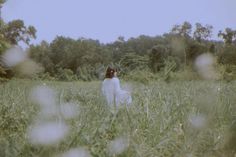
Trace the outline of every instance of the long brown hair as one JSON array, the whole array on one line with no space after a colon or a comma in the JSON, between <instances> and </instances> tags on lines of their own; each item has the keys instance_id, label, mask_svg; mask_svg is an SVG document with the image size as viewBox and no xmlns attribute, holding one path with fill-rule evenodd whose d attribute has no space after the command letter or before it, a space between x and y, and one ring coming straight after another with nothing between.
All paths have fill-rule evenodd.
<instances>
[{"instance_id":1,"label":"long brown hair","mask_svg":"<svg viewBox=\"0 0 236 157\"><path fill-rule=\"evenodd\" d=\"M105 78L110 78L110 79L114 77L114 73L117 72L117 69L109 67L108 67L106 71Z\"/></svg>"}]
</instances>

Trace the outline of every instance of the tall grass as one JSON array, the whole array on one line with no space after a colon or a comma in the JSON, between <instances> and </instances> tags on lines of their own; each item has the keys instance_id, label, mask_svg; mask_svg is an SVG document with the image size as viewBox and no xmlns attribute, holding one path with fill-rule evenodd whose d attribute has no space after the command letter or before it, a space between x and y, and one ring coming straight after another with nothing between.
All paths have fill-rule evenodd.
<instances>
[{"instance_id":1,"label":"tall grass","mask_svg":"<svg viewBox=\"0 0 236 157\"><path fill-rule=\"evenodd\" d=\"M111 113L100 91L101 82L95 82L86 83L80 82L50 82L19 80L13 80L0 85L0 157L21 157L35 156L39 157L58 156L74 148L84 148L93 156L99 157L110 156L137 157L187 157L204 156L208 157L212 156L233 156L235 152L234 142L231 140L235 138L234 120L235 122L235 104L236 82L231 83L204 81L178 81L167 83L160 81L147 84L143 84L131 82L133 102L132 106L120 108L116 115ZM47 118L40 116L40 109L38 105L32 102L29 98L30 93L34 87L39 85L45 85L55 90L57 95L56 99L57 105L61 105L65 102L73 102L79 106L79 111L77 115L71 119L64 119L60 114L54 117ZM55 144L47 146L33 143L29 140L28 129L40 119L47 121L54 121L58 122L63 121L69 126L69 134L64 137L63 140ZM113 154L109 151L110 145L117 139L121 139L125 141L125 146L119 153Z\"/></svg>"}]
</instances>

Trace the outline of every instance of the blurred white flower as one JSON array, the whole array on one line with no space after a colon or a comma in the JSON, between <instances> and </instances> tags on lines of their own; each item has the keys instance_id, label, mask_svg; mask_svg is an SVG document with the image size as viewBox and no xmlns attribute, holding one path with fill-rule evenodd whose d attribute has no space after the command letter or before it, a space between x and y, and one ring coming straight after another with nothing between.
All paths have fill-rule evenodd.
<instances>
[{"instance_id":1,"label":"blurred white flower","mask_svg":"<svg viewBox=\"0 0 236 157\"><path fill-rule=\"evenodd\" d=\"M210 54L203 54L199 56L198 56L196 60L196 65L200 67L205 67L213 64L214 63L213 56Z\"/></svg>"},{"instance_id":2,"label":"blurred white flower","mask_svg":"<svg viewBox=\"0 0 236 157\"><path fill-rule=\"evenodd\" d=\"M122 85L122 89L130 93L132 93L132 86L129 84L125 83Z\"/></svg>"},{"instance_id":3,"label":"blurred white flower","mask_svg":"<svg viewBox=\"0 0 236 157\"><path fill-rule=\"evenodd\" d=\"M61 157L91 157L90 153L85 149L83 148L75 148L71 149L63 154Z\"/></svg>"},{"instance_id":4,"label":"blurred white flower","mask_svg":"<svg viewBox=\"0 0 236 157\"><path fill-rule=\"evenodd\" d=\"M79 114L79 108L78 104L70 102L69 103L65 103L60 106L61 108L61 113L64 118L69 119L74 117Z\"/></svg>"},{"instance_id":5,"label":"blurred white flower","mask_svg":"<svg viewBox=\"0 0 236 157\"><path fill-rule=\"evenodd\" d=\"M32 89L31 93L30 94L30 100L31 100L35 103L39 105L40 105L40 115L38 115L44 117L42 118L49 117L50 117L58 114L59 110L56 104L56 92L52 89L49 87L45 85L41 85L43 86L38 86Z\"/></svg>"},{"instance_id":6,"label":"blurred white flower","mask_svg":"<svg viewBox=\"0 0 236 157\"><path fill-rule=\"evenodd\" d=\"M32 90L32 91L30 96L32 101L34 101L34 102L39 104L43 106L46 106L55 105L55 97L56 95L54 90L46 86L38 86L36 87Z\"/></svg>"},{"instance_id":7,"label":"blurred white flower","mask_svg":"<svg viewBox=\"0 0 236 157\"><path fill-rule=\"evenodd\" d=\"M27 59L25 60L19 64L17 65L16 70L19 74L27 76L31 76L41 72L43 71L43 67L42 67L37 63L30 59Z\"/></svg>"},{"instance_id":8,"label":"blurred white flower","mask_svg":"<svg viewBox=\"0 0 236 157\"><path fill-rule=\"evenodd\" d=\"M65 137L68 132L69 129L65 123L61 122L60 123L54 122L44 122L46 123L39 124L34 126L28 130L29 139L32 144L50 145L58 143L61 140Z\"/></svg>"},{"instance_id":9,"label":"blurred white flower","mask_svg":"<svg viewBox=\"0 0 236 157\"><path fill-rule=\"evenodd\" d=\"M118 154L116 155L120 154L127 149L129 144L128 145L128 141L127 138L123 137L118 137L120 138L117 138L109 143L107 149L108 149L108 153L111 155Z\"/></svg>"},{"instance_id":10,"label":"blurred white flower","mask_svg":"<svg viewBox=\"0 0 236 157\"><path fill-rule=\"evenodd\" d=\"M206 118L204 115L190 115L189 117L189 121L193 128L197 129L201 129L205 127L206 125L206 121L207 123Z\"/></svg>"},{"instance_id":11,"label":"blurred white flower","mask_svg":"<svg viewBox=\"0 0 236 157\"><path fill-rule=\"evenodd\" d=\"M7 66L12 67L26 60L27 58L27 53L23 51L23 49L22 48L18 46L15 46L9 49L4 53L2 57L3 61Z\"/></svg>"},{"instance_id":12,"label":"blurred white flower","mask_svg":"<svg viewBox=\"0 0 236 157\"><path fill-rule=\"evenodd\" d=\"M196 58L195 65L200 76L205 79L217 79L218 76L216 71L214 67L215 61L213 55L209 54L210 53L206 53L201 55Z\"/></svg>"}]
</instances>

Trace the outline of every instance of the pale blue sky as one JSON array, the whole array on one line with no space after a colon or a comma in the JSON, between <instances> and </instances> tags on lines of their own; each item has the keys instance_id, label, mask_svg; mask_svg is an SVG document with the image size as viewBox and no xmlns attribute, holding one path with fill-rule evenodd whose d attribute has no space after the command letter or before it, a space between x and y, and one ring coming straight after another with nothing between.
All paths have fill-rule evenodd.
<instances>
[{"instance_id":1,"label":"pale blue sky","mask_svg":"<svg viewBox=\"0 0 236 157\"><path fill-rule=\"evenodd\" d=\"M3 6L2 13L4 20L9 21L15 19L20 19L24 20L26 25L32 25L36 27L37 31L37 39L33 42L38 44L41 40L45 40L51 42L57 35L61 35L74 38L84 37L88 38L97 39L104 43L115 41L118 36L124 36L126 40L131 37L136 37L142 34L151 36L160 35L166 32L169 32L174 24L180 24L187 20L193 25L197 22L204 24L213 24L215 37L218 31L228 27L236 29L236 0L8 0L6 4Z\"/></svg>"}]
</instances>

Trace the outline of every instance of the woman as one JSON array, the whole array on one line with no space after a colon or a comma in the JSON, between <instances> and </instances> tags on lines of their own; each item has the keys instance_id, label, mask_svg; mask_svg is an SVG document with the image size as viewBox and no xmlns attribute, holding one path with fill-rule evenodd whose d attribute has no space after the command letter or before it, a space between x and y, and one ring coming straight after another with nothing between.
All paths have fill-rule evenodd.
<instances>
[{"instance_id":1,"label":"woman","mask_svg":"<svg viewBox=\"0 0 236 157\"><path fill-rule=\"evenodd\" d=\"M126 105L127 105L131 104L132 100L131 96L129 92L121 89L120 86L120 82L118 78L117 77L117 70L112 68L108 67L106 71L105 78L102 84L102 91L104 95L106 98L107 102L110 107L118 107L123 104Z\"/></svg>"}]
</instances>

